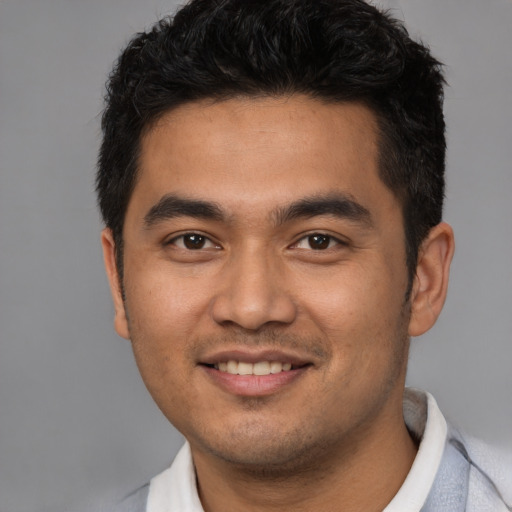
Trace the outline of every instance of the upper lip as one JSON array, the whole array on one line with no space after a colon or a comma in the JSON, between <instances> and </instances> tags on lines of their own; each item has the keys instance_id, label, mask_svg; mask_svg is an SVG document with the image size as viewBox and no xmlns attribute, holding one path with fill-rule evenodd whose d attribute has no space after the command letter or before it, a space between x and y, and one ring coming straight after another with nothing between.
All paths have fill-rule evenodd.
<instances>
[{"instance_id":1,"label":"upper lip","mask_svg":"<svg viewBox=\"0 0 512 512\"><path fill-rule=\"evenodd\" d=\"M202 364L213 365L231 360L253 364L262 361L276 361L284 363L290 363L294 366L304 366L312 363L312 361L292 352L276 349L268 349L246 350L235 349L233 350L223 350L210 353L201 358L199 362Z\"/></svg>"}]
</instances>

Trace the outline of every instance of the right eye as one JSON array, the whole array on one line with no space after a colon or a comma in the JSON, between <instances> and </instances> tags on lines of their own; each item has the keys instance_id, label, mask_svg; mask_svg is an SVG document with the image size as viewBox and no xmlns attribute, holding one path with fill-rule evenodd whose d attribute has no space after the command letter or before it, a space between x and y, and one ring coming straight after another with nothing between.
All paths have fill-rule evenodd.
<instances>
[{"instance_id":1,"label":"right eye","mask_svg":"<svg viewBox=\"0 0 512 512\"><path fill-rule=\"evenodd\" d=\"M338 246L346 246L346 244L340 240L330 235L322 233L313 233L300 239L299 241L295 243L293 247L297 249L307 249L317 251L321 251L334 248Z\"/></svg>"},{"instance_id":2,"label":"right eye","mask_svg":"<svg viewBox=\"0 0 512 512\"><path fill-rule=\"evenodd\" d=\"M211 241L208 237L197 233L185 233L170 240L168 243L177 247L181 249L190 250L213 249L220 249L220 246Z\"/></svg>"}]
</instances>

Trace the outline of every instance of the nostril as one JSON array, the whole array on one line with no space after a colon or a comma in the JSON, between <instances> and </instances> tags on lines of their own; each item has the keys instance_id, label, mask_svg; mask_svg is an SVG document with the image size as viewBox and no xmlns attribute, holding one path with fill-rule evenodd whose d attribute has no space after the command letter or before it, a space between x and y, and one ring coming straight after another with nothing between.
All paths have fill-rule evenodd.
<instances>
[{"instance_id":1,"label":"nostril","mask_svg":"<svg viewBox=\"0 0 512 512\"><path fill-rule=\"evenodd\" d=\"M289 324L293 322L296 316L296 309L292 300L283 293L280 293L278 289L274 293L260 294L255 293L243 295L238 289L238 293L221 295L217 296L212 304L212 308L211 313L216 323L225 327L238 326L251 331L257 331L264 327L272 324L276 325Z\"/></svg>"}]
</instances>

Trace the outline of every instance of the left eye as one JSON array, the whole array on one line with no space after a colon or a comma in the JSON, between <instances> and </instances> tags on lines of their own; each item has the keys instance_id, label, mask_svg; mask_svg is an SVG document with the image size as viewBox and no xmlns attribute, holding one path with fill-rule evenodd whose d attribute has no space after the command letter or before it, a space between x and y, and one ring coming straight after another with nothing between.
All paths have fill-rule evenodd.
<instances>
[{"instance_id":1,"label":"left eye","mask_svg":"<svg viewBox=\"0 0 512 512\"><path fill-rule=\"evenodd\" d=\"M212 248L219 248L219 246L211 241L209 238L203 235L195 233L187 233L177 237L168 242L182 249L192 250L196 250Z\"/></svg>"},{"instance_id":2,"label":"left eye","mask_svg":"<svg viewBox=\"0 0 512 512\"><path fill-rule=\"evenodd\" d=\"M303 249L322 250L328 249L340 244L341 242L337 239L331 236L319 233L315 233L304 237L295 244L295 248Z\"/></svg>"}]
</instances>

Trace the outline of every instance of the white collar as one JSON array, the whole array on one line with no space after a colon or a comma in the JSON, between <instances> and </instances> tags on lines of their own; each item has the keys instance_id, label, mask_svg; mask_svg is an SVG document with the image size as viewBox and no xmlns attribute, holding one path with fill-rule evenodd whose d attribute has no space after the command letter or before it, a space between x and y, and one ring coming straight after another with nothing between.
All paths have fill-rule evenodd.
<instances>
[{"instance_id":1,"label":"white collar","mask_svg":"<svg viewBox=\"0 0 512 512\"><path fill-rule=\"evenodd\" d=\"M418 390L407 388L404 395L404 418L410 432L420 440L419 450L409 473L401 488L383 512L419 512L427 497L440 464L445 444L447 432L447 424L432 395ZM153 478L150 483L146 512L204 512L197 492L195 472L189 444L185 443L179 452L170 468Z\"/></svg>"},{"instance_id":2,"label":"white collar","mask_svg":"<svg viewBox=\"0 0 512 512\"><path fill-rule=\"evenodd\" d=\"M177 455L170 467L158 475L151 479L146 508L146 512L204 512L197 492L196 477L189 443L186 442Z\"/></svg>"},{"instance_id":3,"label":"white collar","mask_svg":"<svg viewBox=\"0 0 512 512\"><path fill-rule=\"evenodd\" d=\"M426 392L410 388L406 388L404 395L403 406L405 423L413 436L420 441L419 448L412 466L404 482L396 495L383 512L419 512L424 504L432 486L443 455L447 434L447 424L433 396Z\"/></svg>"}]
</instances>

